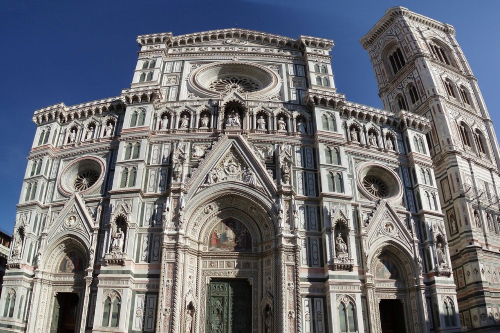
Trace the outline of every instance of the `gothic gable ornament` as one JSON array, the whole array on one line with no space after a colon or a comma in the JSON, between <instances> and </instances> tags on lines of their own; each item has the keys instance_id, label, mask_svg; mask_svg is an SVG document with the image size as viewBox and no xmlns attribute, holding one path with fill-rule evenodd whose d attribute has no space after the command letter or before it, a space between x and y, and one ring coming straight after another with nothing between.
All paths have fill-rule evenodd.
<instances>
[{"instance_id":1,"label":"gothic gable ornament","mask_svg":"<svg viewBox=\"0 0 500 333\"><path fill-rule=\"evenodd\" d=\"M46 226L48 236L47 243L50 243L64 235L69 234L74 234L86 244L89 248L91 243L91 237L95 223L94 218L90 215L89 210L79 193L75 193L70 198L51 224Z\"/></svg>"},{"instance_id":2,"label":"gothic gable ornament","mask_svg":"<svg viewBox=\"0 0 500 333\"><path fill-rule=\"evenodd\" d=\"M267 172L260 158L256 154L253 148L240 136L234 136L231 138L224 136L220 141L215 144L211 151L207 152L204 159L196 170L192 173L192 177L187 180L185 189L189 192L192 187L198 188L196 192L209 188L213 185L224 182L237 182L242 183L271 195L275 193L276 189L273 181Z\"/></svg>"}]
</instances>

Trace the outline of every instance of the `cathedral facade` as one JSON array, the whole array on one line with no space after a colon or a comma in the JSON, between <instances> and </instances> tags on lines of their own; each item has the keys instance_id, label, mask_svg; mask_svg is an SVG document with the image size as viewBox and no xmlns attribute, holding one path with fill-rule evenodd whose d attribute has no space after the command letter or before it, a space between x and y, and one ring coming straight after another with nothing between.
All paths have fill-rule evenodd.
<instances>
[{"instance_id":1,"label":"cathedral facade","mask_svg":"<svg viewBox=\"0 0 500 333\"><path fill-rule=\"evenodd\" d=\"M0 303L0 332L203 332L218 333L427 332L492 331L499 323L500 303L495 297L499 271L499 152L495 134L476 81L456 41L453 27L398 7L392 8L361 41L371 56L384 106L383 110L351 102L336 89L331 66L332 40L303 36L297 39L243 29L226 29L176 36L166 33L138 36L140 50L130 89L123 90L119 96L71 106L61 103L35 111L33 121L38 125L26 171Z\"/></svg>"}]
</instances>

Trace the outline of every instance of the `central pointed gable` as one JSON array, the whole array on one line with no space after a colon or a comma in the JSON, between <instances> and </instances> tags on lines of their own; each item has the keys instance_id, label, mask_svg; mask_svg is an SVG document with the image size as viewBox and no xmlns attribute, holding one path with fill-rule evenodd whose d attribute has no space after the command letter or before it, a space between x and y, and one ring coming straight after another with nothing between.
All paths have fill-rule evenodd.
<instances>
[{"instance_id":1,"label":"central pointed gable","mask_svg":"<svg viewBox=\"0 0 500 333\"><path fill-rule=\"evenodd\" d=\"M47 243L50 243L64 235L71 234L75 235L84 242L87 247L90 248L91 242L91 237L95 223L82 197L78 193L74 193L69 199L52 223L49 221L45 222L51 224L46 227L48 236Z\"/></svg>"},{"instance_id":2,"label":"central pointed gable","mask_svg":"<svg viewBox=\"0 0 500 333\"><path fill-rule=\"evenodd\" d=\"M378 204L367 226L368 241L367 243L370 248L376 244L385 241L390 240L398 243L404 247L412 253L412 249L413 237L410 231L404 222L399 218L397 214L387 201L381 200Z\"/></svg>"},{"instance_id":3,"label":"central pointed gable","mask_svg":"<svg viewBox=\"0 0 500 333\"><path fill-rule=\"evenodd\" d=\"M252 147L241 135L226 135L221 138L207 154L191 177L186 183L186 189L189 193L194 194L210 186L215 183L230 182L239 182L263 192L269 196L273 196L277 190L276 185Z\"/></svg>"}]
</instances>

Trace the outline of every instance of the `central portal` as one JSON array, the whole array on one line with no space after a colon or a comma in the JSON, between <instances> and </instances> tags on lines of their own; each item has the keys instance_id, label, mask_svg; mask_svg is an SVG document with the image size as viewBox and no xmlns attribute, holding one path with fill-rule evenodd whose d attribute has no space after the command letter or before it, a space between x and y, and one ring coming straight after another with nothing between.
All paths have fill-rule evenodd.
<instances>
[{"instance_id":1,"label":"central portal","mask_svg":"<svg viewBox=\"0 0 500 333\"><path fill-rule=\"evenodd\" d=\"M380 316L382 329L382 333L402 333L406 332L405 326L404 311L404 307L400 300L394 299L384 299L380 301L379 309L380 311Z\"/></svg>"},{"instance_id":2,"label":"central portal","mask_svg":"<svg viewBox=\"0 0 500 333\"><path fill-rule=\"evenodd\" d=\"M215 279L210 282L207 294L207 311L206 332L213 333L252 333L252 296L251 285L245 280L236 279L218 280Z\"/></svg>"}]
</instances>

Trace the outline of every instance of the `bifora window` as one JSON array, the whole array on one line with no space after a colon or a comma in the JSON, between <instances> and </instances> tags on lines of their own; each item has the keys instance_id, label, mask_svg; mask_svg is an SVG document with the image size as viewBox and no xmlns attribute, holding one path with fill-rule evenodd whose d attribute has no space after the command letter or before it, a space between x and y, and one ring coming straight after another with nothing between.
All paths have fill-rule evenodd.
<instances>
[{"instance_id":1,"label":"bifora window","mask_svg":"<svg viewBox=\"0 0 500 333\"><path fill-rule=\"evenodd\" d=\"M393 74L396 74L405 64L405 60L403 56L402 52L400 48L397 48L389 57L389 61L391 65L392 71L393 69Z\"/></svg>"}]
</instances>

